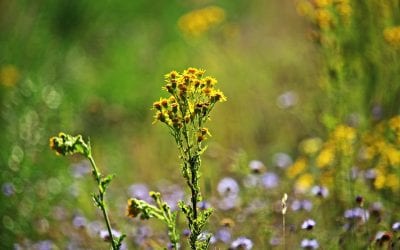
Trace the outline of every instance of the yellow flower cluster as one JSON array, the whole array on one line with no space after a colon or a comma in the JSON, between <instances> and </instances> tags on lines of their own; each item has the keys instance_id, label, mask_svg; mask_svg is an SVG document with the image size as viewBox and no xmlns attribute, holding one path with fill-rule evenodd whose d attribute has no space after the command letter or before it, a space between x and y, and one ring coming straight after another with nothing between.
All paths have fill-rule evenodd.
<instances>
[{"instance_id":1,"label":"yellow flower cluster","mask_svg":"<svg viewBox=\"0 0 400 250\"><path fill-rule=\"evenodd\" d=\"M349 126L341 124L336 127L332 132L328 140L324 144L315 161L316 166L320 168L324 168L333 164L336 156L343 156L348 157L354 154L354 145L357 135L357 133L355 129Z\"/></svg>"},{"instance_id":2,"label":"yellow flower cluster","mask_svg":"<svg viewBox=\"0 0 400 250\"><path fill-rule=\"evenodd\" d=\"M383 34L385 41L390 45L396 47L400 47L400 26L394 26L396 27L391 27L384 29Z\"/></svg>"},{"instance_id":3,"label":"yellow flower cluster","mask_svg":"<svg viewBox=\"0 0 400 250\"><path fill-rule=\"evenodd\" d=\"M376 125L373 130L365 134L363 140L362 153L363 160L368 167L374 167L376 174L373 184L376 189L381 189L388 188L394 191L398 191L400 188L400 178L398 175L398 169L400 166L400 116L395 116L388 121L384 121Z\"/></svg>"},{"instance_id":4,"label":"yellow flower cluster","mask_svg":"<svg viewBox=\"0 0 400 250\"><path fill-rule=\"evenodd\" d=\"M388 189L397 192L400 190L400 176L399 172L400 162L400 114L388 120L381 122L360 136L356 129L347 125L338 125L330 134L328 138L325 142L321 142L319 138L306 139L299 145L302 153L286 171L287 176L294 180L294 184L297 190L302 191L306 191L318 179L320 185L329 186L333 185L338 171L338 167L342 167L343 159L347 159L346 164L353 164L363 169L373 170L374 174L372 181L373 188L379 189Z\"/></svg>"},{"instance_id":5,"label":"yellow flower cluster","mask_svg":"<svg viewBox=\"0 0 400 250\"><path fill-rule=\"evenodd\" d=\"M215 88L217 81L216 79L209 76L203 77L205 71L200 69L193 68L189 68L181 74L175 71L170 72L169 74L165 75L166 82L167 82L164 88L171 96L168 98L161 98L160 100L153 103L153 107L156 111L155 120L165 123L172 129L178 131L188 123L193 124L197 127L199 124L203 124L208 118L209 113L216 103L226 101L226 97L220 90ZM197 132L197 141L200 142L210 135L208 129L200 126Z\"/></svg>"},{"instance_id":6,"label":"yellow flower cluster","mask_svg":"<svg viewBox=\"0 0 400 250\"><path fill-rule=\"evenodd\" d=\"M178 25L180 29L185 35L197 37L201 35L206 32L213 27L221 23L225 20L225 12L222 8L215 6L209 6L202 9L195 10L188 13L182 16L178 21Z\"/></svg>"},{"instance_id":7,"label":"yellow flower cluster","mask_svg":"<svg viewBox=\"0 0 400 250\"><path fill-rule=\"evenodd\" d=\"M350 17L352 13L352 9L349 0L298 0L296 5L297 11L301 16L304 16L317 25L319 29L323 30L327 30L333 27L338 16L344 23L348 23Z\"/></svg>"},{"instance_id":8,"label":"yellow flower cluster","mask_svg":"<svg viewBox=\"0 0 400 250\"><path fill-rule=\"evenodd\" d=\"M333 184L333 178L335 174L335 168L333 168L338 161L339 157L350 157L354 155L355 149L355 144L357 137L357 131L353 128L343 124L337 126L331 133L326 141L324 142L319 138L312 138L304 140L300 143L300 148L303 154L299 156L292 166L288 168L286 173L288 177L295 180L295 185L296 189L303 192L309 189L314 183L317 178L320 185L329 186Z\"/></svg>"}]
</instances>

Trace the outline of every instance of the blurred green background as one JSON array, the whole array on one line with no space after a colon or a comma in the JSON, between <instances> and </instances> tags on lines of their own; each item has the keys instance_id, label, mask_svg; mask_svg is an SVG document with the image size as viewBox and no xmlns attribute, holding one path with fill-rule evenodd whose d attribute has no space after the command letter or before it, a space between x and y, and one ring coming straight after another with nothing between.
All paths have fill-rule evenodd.
<instances>
[{"instance_id":1,"label":"blurred green background","mask_svg":"<svg viewBox=\"0 0 400 250\"><path fill-rule=\"evenodd\" d=\"M393 97L386 103L382 89L377 97L364 101L363 82L359 72L382 72L382 58L372 50L368 50L368 65L364 67L362 58L351 63L355 69L341 78L342 84L349 78L360 80L350 87L327 93L324 83L334 74L338 67L329 68L326 58L333 58L325 47L311 41L309 22L297 13L295 1L234 1L230 0L148 1L74 1L62 0L22 1L0 1L0 90L1 110L0 183L3 191L0 196L0 249L10 249L15 244L22 246L34 246L37 241L50 240L62 250L73 243L80 231L71 224L73 216L80 213L92 221L99 218L90 199L94 186L89 175L79 178L73 177L81 158L64 159L56 156L48 149L48 138L61 131L90 137L94 150L94 156L103 172L116 174L108 195L113 220L121 231L131 232L129 221L124 216L124 209L128 193L127 188L134 183L145 183L154 189L162 181L182 183L176 151L165 127L153 123L152 103L162 95L163 75L173 70L181 71L189 67L205 68L207 74L217 78L219 87L229 99L217 107L209 124L212 135L203 168L205 196L215 193L216 183L221 176L237 173L237 161L256 158L270 166L274 153L282 151L295 155L298 150L297 144L306 137L323 136L334 124L347 121L354 113L362 121L368 121L373 104L388 105L386 117L398 113L397 86L399 77L386 80L393 83ZM83 249L98 249L95 239L87 237L76 242ZM352 53L351 58L357 58L364 48L342 46ZM388 58L396 62L393 72L398 68L398 52L389 52ZM344 44L355 46L351 39L344 40ZM337 103L348 103L337 111ZM370 87L369 98L377 89ZM376 69L374 62L380 62L381 67ZM352 32L350 38L359 42ZM374 80L379 79L379 74L373 74ZM347 64L339 63L342 70ZM106 248L100 242L99 248ZM368 30L371 25L364 23Z\"/></svg>"}]
</instances>

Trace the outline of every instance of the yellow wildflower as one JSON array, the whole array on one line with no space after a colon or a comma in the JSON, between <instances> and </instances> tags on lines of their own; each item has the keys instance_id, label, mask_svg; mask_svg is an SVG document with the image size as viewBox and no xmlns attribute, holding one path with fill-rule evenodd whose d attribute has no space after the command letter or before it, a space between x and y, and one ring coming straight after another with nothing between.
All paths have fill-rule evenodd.
<instances>
[{"instance_id":1,"label":"yellow wildflower","mask_svg":"<svg viewBox=\"0 0 400 250\"><path fill-rule=\"evenodd\" d=\"M225 12L222 8L215 6L210 6L205 8L197 10L192 11L182 16L178 21L178 25L181 31L185 34L191 36L199 36L206 32L211 28L223 22L225 18Z\"/></svg>"},{"instance_id":2,"label":"yellow wildflower","mask_svg":"<svg viewBox=\"0 0 400 250\"><path fill-rule=\"evenodd\" d=\"M382 170L377 169L376 172L376 177L374 181L374 186L376 189L380 189L384 188L386 180L384 173Z\"/></svg>"},{"instance_id":3,"label":"yellow wildflower","mask_svg":"<svg viewBox=\"0 0 400 250\"><path fill-rule=\"evenodd\" d=\"M340 125L336 127L333 133L333 137L337 140L344 141L353 141L356 137L356 130L353 128L349 126L345 125Z\"/></svg>"},{"instance_id":4,"label":"yellow wildflower","mask_svg":"<svg viewBox=\"0 0 400 250\"><path fill-rule=\"evenodd\" d=\"M394 130L395 131L400 131L400 116L394 116L396 117L392 117L389 121L389 125L390 129Z\"/></svg>"},{"instance_id":5,"label":"yellow wildflower","mask_svg":"<svg viewBox=\"0 0 400 250\"><path fill-rule=\"evenodd\" d=\"M315 13L315 20L318 25L321 29L328 29L331 25L332 19L331 15L328 10L322 9L317 9Z\"/></svg>"},{"instance_id":6,"label":"yellow wildflower","mask_svg":"<svg viewBox=\"0 0 400 250\"><path fill-rule=\"evenodd\" d=\"M308 155L312 155L319 151L322 145L322 141L320 138L316 137L315 138L311 138L303 140L300 145L301 150L306 154Z\"/></svg>"},{"instance_id":7,"label":"yellow wildflower","mask_svg":"<svg viewBox=\"0 0 400 250\"><path fill-rule=\"evenodd\" d=\"M320 8L324 8L328 6L332 3L332 0L315 0L315 5Z\"/></svg>"},{"instance_id":8,"label":"yellow wildflower","mask_svg":"<svg viewBox=\"0 0 400 250\"><path fill-rule=\"evenodd\" d=\"M392 189L392 191L397 191L399 189L400 185L400 181L398 176L394 174L389 174L388 176L387 174L386 181L386 186Z\"/></svg>"},{"instance_id":9,"label":"yellow wildflower","mask_svg":"<svg viewBox=\"0 0 400 250\"><path fill-rule=\"evenodd\" d=\"M393 27L389 27L384 29L383 34L385 41L390 45L395 47L399 47L400 45L400 26L397 26Z\"/></svg>"},{"instance_id":10,"label":"yellow wildflower","mask_svg":"<svg viewBox=\"0 0 400 250\"><path fill-rule=\"evenodd\" d=\"M329 147L325 148L319 153L319 154L316 159L316 164L319 168L323 168L329 165L334 161L335 153L333 148Z\"/></svg>"},{"instance_id":11,"label":"yellow wildflower","mask_svg":"<svg viewBox=\"0 0 400 250\"><path fill-rule=\"evenodd\" d=\"M391 166L400 164L400 151L393 147L394 146L388 145L383 149L384 151L384 153L388 160Z\"/></svg>"},{"instance_id":12,"label":"yellow wildflower","mask_svg":"<svg viewBox=\"0 0 400 250\"><path fill-rule=\"evenodd\" d=\"M287 173L288 177L293 178L299 174L306 168L307 162L306 158L304 157L300 157L302 158L299 158L294 162L292 166L291 166L287 169Z\"/></svg>"},{"instance_id":13,"label":"yellow wildflower","mask_svg":"<svg viewBox=\"0 0 400 250\"><path fill-rule=\"evenodd\" d=\"M307 173L302 175L296 180L295 186L296 190L300 191L301 192L305 192L312 186L314 182L314 178L311 174Z\"/></svg>"}]
</instances>

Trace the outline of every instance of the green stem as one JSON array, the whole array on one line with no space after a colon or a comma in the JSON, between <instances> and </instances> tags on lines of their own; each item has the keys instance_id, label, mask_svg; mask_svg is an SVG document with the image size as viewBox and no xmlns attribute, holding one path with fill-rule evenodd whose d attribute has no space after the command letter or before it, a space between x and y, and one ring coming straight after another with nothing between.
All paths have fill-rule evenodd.
<instances>
[{"instance_id":1,"label":"green stem","mask_svg":"<svg viewBox=\"0 0 400 250\"><path fill-rule=\"evenodd\" d=\"M99 188L99 196L100 200L99 204L100 208L102 211L104 219L106 223L107 228L111 242L113 250L118 250L116 243L113 236L110 222L109 217L106 210L106 206L104 200L104 194L105 190L101 187L101 177L100 172L99 172L95 162L91 154L90 153L87 157L89 160L93 168L93 172Z\"/></svg>"}]
</instances>

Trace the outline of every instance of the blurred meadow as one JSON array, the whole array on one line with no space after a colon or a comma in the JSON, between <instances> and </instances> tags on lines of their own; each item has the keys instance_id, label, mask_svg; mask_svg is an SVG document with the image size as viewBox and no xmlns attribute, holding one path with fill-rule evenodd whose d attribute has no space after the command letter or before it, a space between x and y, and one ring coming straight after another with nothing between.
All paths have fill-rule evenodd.
<instances>
[{"instance_id":1,"label":"blurred meadow","mask_svg":"<svg viewBox=\"0 0 400 250\"><path fill-rule=\"evenodd\" d=\"M123 244L124 249L164 249L169 241L164 227L159 222L127 218L125 208L129 197L146 199L148 190L159 190L173 207L178 200L186 199L188 191L182 178L177 151L166 127L154 123L152 103L164 95L164 75L173 70L181 71L189 67L205 68L206 74L216 78L228 101L216 107L208 124L212 137L207 141L208 149L203 157L200 182L204 199L215 211L207 228L213 235L211 249L400 249L400 0L361 0L219 1L205 0L173 1L48 1L22 1L0 1L0 141L0 249L108 249L102 237L103 222L90 197L95 190L89 165L80 157L61 158L49 149L49 138L61 131L91 139L94 157L103 172L117 174L106 194L113 228L128 235ZM288 196L286 214L282 215L281 201L285 192ZM184 224L182 219L182 249L186 249ZM286 220L283 231L282 217Z\"/></svg>"}]
</instances>

